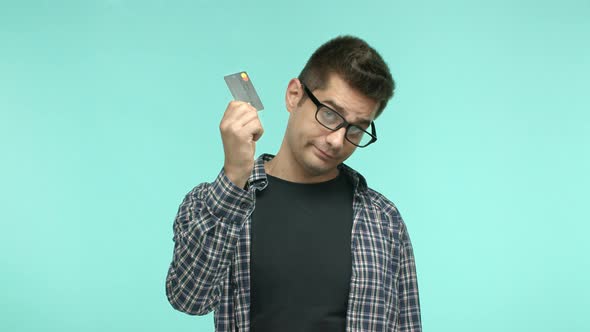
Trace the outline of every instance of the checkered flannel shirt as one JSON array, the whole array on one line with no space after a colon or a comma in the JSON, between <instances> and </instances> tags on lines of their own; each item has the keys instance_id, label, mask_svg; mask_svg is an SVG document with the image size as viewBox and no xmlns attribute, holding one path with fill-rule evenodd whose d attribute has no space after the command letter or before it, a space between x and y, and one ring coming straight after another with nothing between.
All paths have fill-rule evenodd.
<instances>
[{"instance_id":1,"label":"checkered flannel shirt","mask_svg":"<svg viewBox=\"0 0 590 332\"><path fill-rule=\"evenodd\" d=\"M213 183L202 183L187 194L180 206L174 222L174 252L166 282L166 291L169 302L175 309L193 315L204 315L214 310L215 330L219 332L241 331L246 332L250 330L250 242L251 213L255 207L255 190L264 190L267 184L263 162L273 159L273 155L263 154L258 158L245 190L234 185L222 170ZM393 331L414 332L421 331L421 320L417 278L412 247L405 224L394 204L379 193L367 187L365 179L357 172L342 163L338 168L351 178L355 186L353 203L354 217L351 242L352 258L352 273L347 311L347 332L358 331Z\"/></svg>"}]
</instances>

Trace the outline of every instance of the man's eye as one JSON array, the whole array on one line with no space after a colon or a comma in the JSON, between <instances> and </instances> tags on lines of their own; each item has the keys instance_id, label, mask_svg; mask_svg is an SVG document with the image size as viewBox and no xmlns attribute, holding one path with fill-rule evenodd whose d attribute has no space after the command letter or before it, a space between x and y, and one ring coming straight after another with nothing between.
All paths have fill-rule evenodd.
<instances>
[{"instance_id":1,"label":"man's eye","mask_svg":"<svg viewBox=\"0 0 590 332\"><path fill-rule=\"evenodd\" d=\"M322 118L327 121L334 121L338 120L338 115L334 112L328 109L324 108L322 110Z\"/></svg>"},{"instance_id":2,"label":"man's eye","mask_svg":"<svg viewBox=\"0 0 590 332\"><path fill-rule=\"evenodd\" d=\"M324 116L327 118L331 119L335 117L336 117L335 113L329 110L325 109L324 110Z\"/></svg>"},{"instance_id":3,"label":"man's eye","mask_svg":"<svg viewBox=\"0 0 590 332\"><path fill-rule=\"evenodd\" d=\"M362 129L356 126L351 126L348 130L349 135L356 136L363 136L361 135L365 132Z\"/></svg>"}]
</instances>

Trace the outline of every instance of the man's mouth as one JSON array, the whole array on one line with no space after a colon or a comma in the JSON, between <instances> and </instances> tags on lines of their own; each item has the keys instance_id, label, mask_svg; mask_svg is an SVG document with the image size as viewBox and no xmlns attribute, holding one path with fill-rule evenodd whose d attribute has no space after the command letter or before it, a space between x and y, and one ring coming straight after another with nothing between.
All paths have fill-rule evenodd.
<instances>
[{"instance_id":1,"label":"man's mouth","mask_svg":"<svg viewBox=\"0 0 590 332\"><path fill-rule=\"evenodd\" d=\"M317 155L322 159L328 160L333 159L335 159L335 156L333 156L325 152L321 149L315 146L314 146L317 151L318 151Z\"/></svg>"}]
</instances>

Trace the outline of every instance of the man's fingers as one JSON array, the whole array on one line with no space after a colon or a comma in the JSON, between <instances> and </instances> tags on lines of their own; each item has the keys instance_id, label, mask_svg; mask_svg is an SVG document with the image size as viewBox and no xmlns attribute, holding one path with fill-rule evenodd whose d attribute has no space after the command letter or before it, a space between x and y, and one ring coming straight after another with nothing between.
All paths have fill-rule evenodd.
<instances>
[{"instance_id":1,"label":"man's fingers","mask_svg":"<svg viewBox=\"0 0 590 332\"><path fill-rule=\"evenodd\" d=\"M236 124L238 124L242 126L242 127L253 121L258 121L260 120L257 112L247 112L247 113L240 117L239 120L236 121Z\"/></svg>"},{"instance_id":2,"label":"man's fingers","mask_svg":"<svg viewBox=\"0 0 590 332\"><path fill-rule=\"evenodd\" d=\"M246 102L240 101L232 101L228 106L227 111L235 115L243 114L243 113L251 111L256 112L256 108L254 107L250 104Z\"/></svg>"},{"instance_id":3,"label":"man's fingers","mask_svg":"<svg viewBox=\"0 0 590 332\"><path fill-rule=\"evenodd\" d=\"M249 104L245 102L239 101L231 101L228 105L221 122L229 122L227 123L239 122L243 125L251 120L251 118L244 119L244 117L252 116L253 115L257 116L257 112L255 108Z\"/></svg>"},{"instance_id":4,"label":"man's fingers","mask_svg":"<svg viewBox=\"0 0 590 332\"><path fill-rule=\"evenodd\" d=\"M258 119L254 119L246 124L243 128L243 132L251 137L253 141L257 141L263 134L264 130L261 123Z\"/></svg>"}]
</instances>

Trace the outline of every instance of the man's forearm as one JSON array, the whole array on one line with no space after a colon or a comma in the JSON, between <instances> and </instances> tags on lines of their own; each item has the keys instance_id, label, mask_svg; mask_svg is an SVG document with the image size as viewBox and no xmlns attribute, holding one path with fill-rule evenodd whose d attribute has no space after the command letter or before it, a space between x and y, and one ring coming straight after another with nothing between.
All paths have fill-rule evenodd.
<instances>
[{"instance_id":1,"label":"man's forearm","mask_svg":"<svg viewBox=\"0 0 590 332\"><path fill-rule=\"evenodd\" d=\"M204 315L214 310L219 302L222 280L227 274L236 245L244 222L248 216L248 209L244 209L248 204L250 197L246 192L232 184L222 172L213 183L200 185L187 194L180 207L174 223L174 239L175 243L173 260L170 266L166 283L166 289L168 300L175 309L194 315Z\"/></svg>"}]
</instances>

